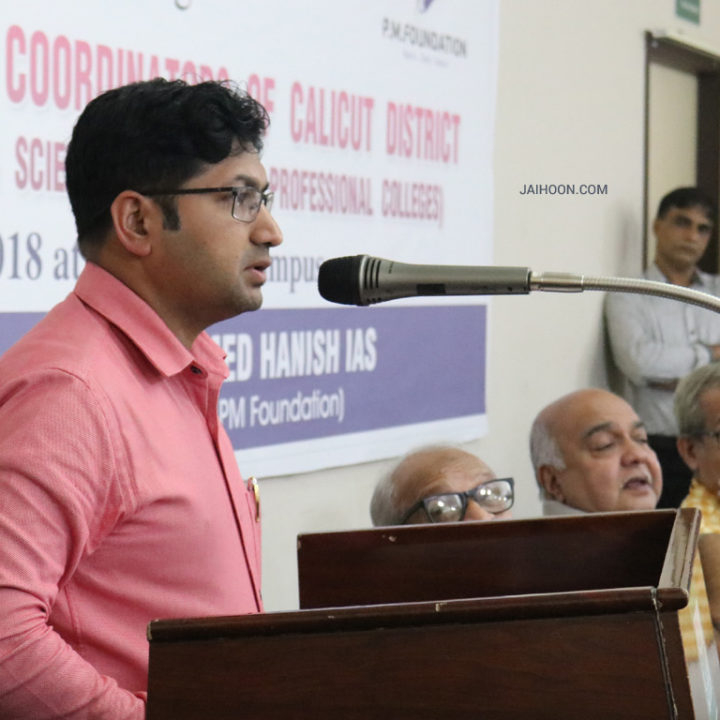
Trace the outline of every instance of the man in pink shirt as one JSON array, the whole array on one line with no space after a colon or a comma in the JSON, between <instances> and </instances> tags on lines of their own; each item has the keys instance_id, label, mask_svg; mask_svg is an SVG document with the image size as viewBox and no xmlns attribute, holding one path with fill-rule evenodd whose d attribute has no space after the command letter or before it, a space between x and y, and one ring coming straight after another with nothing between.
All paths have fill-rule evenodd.
<instances>
[{"instance_id":1,"label":"man in pink shirt","mask_svg":"<svg viewBox=\"0 0 720 720\"><path fill-rule=\"evenodd\" d=\"M78 120L66 155L67 186L77 226L79 247L87 262L74 291L0 359L0 718L144 718L147 675L146 625L153 618L240 614L261 611L259 526L254 496L240 476L230 442L218 420L216 406L221 383L228 373L221 350L204 331L211 324L260 307L270 249L283 239L271 215L267 176L259 157L268 115L253 99L225 84L209 82L191 86L157 79L112 90L91 101Z\"/></svg>"}]
</instances>

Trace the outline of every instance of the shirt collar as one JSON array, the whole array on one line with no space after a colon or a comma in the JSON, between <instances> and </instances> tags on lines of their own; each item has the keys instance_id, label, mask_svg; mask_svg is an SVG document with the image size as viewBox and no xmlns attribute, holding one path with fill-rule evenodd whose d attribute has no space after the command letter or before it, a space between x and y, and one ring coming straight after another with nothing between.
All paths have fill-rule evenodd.
<instances>
[{"instance_id":1,"label":"shirt collar","mask_svg":"<svg viewBox=\"0 0 720 720\"><path fill-rule=\"evenodd\" d=\"M168 377L177 374L193 363L224 377L228 376L228 369L224 361L225 353L205 332L201 333L195 341L190 352L171 331L162 319L144 300L112 274L88 261L79 278L73 292L86 304L91 307L123 332L137 347L160 373Z\"/></svg>"},{"instance_id":2,"label":"shirt collar","mask_svg":"<svg viewBox=\"0 0 720 720\"><path fill-rule=\"evenodd\" d=\"M586 514L585 511L575 508L559 501L548 498L543 498L542 503L542 512L544 516L569 515L579 515Z\"/></svg>"},{"instance_id":3,"label":"shirt collar","mask_svg":"<svg viewBox=\"0 0 720 720\"><path fill-rule=\"evenodd\" d=\"M646 273L647 279L668 283L669 281L655 263L651 264ZM694 271L691 281L691 286L705 286L707 283L705 274L696 268Z\"/></svg>"},{"instance_id":4,"label":"shirt collar","mask_svg":"<svg viewBox=\"0 0 720 720\"><path fill-rule=\"evenodd\" d=\"M699 501L717 504L718 500L718 495L710 490L694 476L693 476L688 494L688 498L690 496Z\"/></svg>"}]
</instances>

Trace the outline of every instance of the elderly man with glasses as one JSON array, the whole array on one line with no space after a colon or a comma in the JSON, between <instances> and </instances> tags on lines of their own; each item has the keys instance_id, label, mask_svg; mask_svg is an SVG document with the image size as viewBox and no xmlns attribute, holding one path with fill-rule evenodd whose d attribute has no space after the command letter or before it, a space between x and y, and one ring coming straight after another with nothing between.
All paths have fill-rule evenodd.
<instances>
[{"instance_id":1,"label":"elderly man with glasses","mask_svg":"<svg viewBox=\"0 0 720 720\"><path fill-rule=\"evenodd\" d=\"M678 450L693 474L689 492L680 507L700 508L702 514L700 532L699 553L708 593L712 623L716 629L720 629L720 364L714 363L694 371L681 380L675 392L674 407L679 429Z\"/></svg>"},{"instance_id":2,"label":"elderly man with glasses","mask_svg":"<svg viewBox=\"0 0 720 720\"><path fill-rule=\"evenodd\" d=\"M679 432L677 440L678 451L692 473L692 477L688 494L682 502L679 508L696 508L702 511L698 552L694 557L689 604L679 615L686 657L694 665L712 663L715 668L718 664L717 653L709 652L712 645L718 646L720 623L720 363L711 363L695 370L681 379L675 391L673 405ZM701 656L703 643L708 651ZM703 671L700 675L704 678L707 671Z\"/></svg>"},{"instance_id":3,"label":"elderly man with glasses","mask_svg":"<svg viewBox=\"0 0 720 720\"><path fill-rule=\"evenodd\" d=\"M379 481L372 497L370 510L373 524L379 526L408 524L490 520L508 518L514 499L514 486L512 478L497 479L488 466L473 454L452 446L432 446L417 450L404 457L395 468Z\"/></svg>"}]
</instances>

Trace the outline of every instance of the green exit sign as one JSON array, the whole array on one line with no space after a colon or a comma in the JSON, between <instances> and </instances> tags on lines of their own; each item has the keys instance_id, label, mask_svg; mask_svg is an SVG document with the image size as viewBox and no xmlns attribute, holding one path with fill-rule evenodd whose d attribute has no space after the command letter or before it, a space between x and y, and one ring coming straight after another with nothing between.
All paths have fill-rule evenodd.
<instances>
[{"instance_id":1,"label":"green exit sign","mask_svg":"<svg viewBox=\"0 0 720 720\"><path fill-rule=\"evenodd\" d=\"M699 24L700 22L700 0L676 0L676 15L681 18Z\"/></svg>"}]
</instances>

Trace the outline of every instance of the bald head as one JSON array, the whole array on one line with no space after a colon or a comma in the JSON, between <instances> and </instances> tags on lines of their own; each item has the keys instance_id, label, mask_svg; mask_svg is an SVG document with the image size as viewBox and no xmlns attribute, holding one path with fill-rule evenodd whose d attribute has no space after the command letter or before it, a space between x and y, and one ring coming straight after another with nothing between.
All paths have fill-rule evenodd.
<instances>
[{"instance_id":1,"label":"bald head","mask_svg":"<svg viewBox=\"0 0 720 720\"><path fill-rule=\"evenodd\" d=\"M577 391L564 396L544 408L536 418L531 431L531 455L537 481L545 496L585 512L654 509L662 487L661 471L654 452L649 448L644 425L630 405L620 397L605 390L592 388Z\"/></svg>"},{"instance_id":2,"label":"bald head","mask_svg":"<svg viewBox=\"0 0 720 720\"><path fill-rule=\"evenodd\" d=\"M495 474L483 461L473 454L451 446L434 446L410 453L385 477L376 486L371 503L371 514L374 525L378 526L399 524L413 505L430 496L455 492L464 492L495 478ZM474 502L469 502L464 520L488 519L506 514L492 515ZM406 522L429 522L423 511L419 509Z\"/></svg>"}]
</instances>

